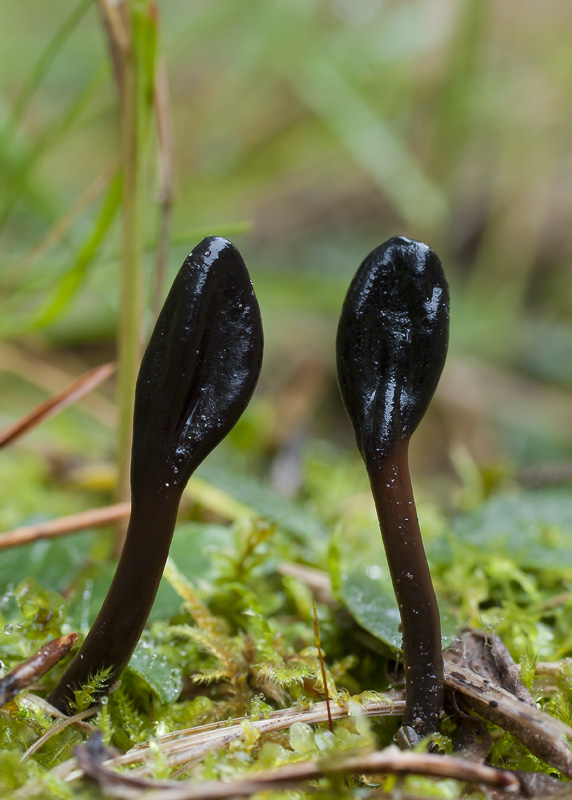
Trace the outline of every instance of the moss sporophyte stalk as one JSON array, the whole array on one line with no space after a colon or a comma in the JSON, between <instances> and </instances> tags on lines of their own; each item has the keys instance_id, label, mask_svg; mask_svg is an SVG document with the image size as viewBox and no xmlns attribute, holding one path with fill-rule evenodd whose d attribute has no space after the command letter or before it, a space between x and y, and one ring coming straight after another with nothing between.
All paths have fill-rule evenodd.
<instances>
[{"instance_id":1,"label":"moss sporophyte stalk","mask_svg":"<svg viewBox=\"0 0 572 800\"><path fill-rule=\"evenodd\" d=\"M83 645L48 700L63 712L71 710L75 691L96 674L107 674L103 690L111 686L125 668L141 635L151 609L167 559L182 492L195 469L235 425L250 400L258 378L262 361L263 335L259 308L245 264L236 247L221 237L207 237L192 251L179 271L160 314L142 360L136 388L131 469L132 510L125 543L108 595Z\"/></svg>"},{"instance_id":2,"label":"moss sporophyte stalk","mask_svg":"<svg viewBox=\"0 0 572 800\"><path fill-rule=\"evenodd\" d=\"M377 248L363 261L349 288L343 307L337 335L337 360L339 383L343 401L355 432L357 445L366 466L379 520L389 568L401 618L406 689L406 708L403 723L408 741L439 730L444 700L444 682L439 613L421 537L408 467L408 442L425 413L433 395L444 365L448 346L449 306L448 288L439 259L426 244L396 236Z\"/></svg>"}]
</instances>

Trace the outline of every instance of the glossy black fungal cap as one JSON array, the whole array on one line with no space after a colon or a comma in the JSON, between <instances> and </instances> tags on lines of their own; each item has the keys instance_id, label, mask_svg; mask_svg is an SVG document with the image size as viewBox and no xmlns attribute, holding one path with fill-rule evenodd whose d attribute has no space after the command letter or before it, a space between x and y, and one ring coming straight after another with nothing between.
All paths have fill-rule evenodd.
<instances>
[{"instance_id":1,"label":"glossy black fungal cap","mask_svg":"<svg viewBox=\"0 0 572 800\"><path fill-rule=\"evenodd\" d=\"M424 415L437 385L447 354L449 319L449 300L448 289L439 258L426 244L395 236L370 253L360 266L350 286L343 307L337 335L337 365L341 393L349 417L354 427L358 448L366 462L376 465L404 439L409 439Z\"/></svg>"},{"instance_id":2,"label":"glossy black fungal cap","mask_svg":"<svg viewBox=\"0 0 572 800\"><path fill-rule=\"evenodd\" d=\"M178 273L159 316L140 367L135 402L131 476L133 492L152 490L167 494L182 489L197 466L234 426L247 405L254 390L262 364L263 334L259 308L245 264L238 250L223 237L207 237L191 252Z\"/></svg>"}]
</instances>

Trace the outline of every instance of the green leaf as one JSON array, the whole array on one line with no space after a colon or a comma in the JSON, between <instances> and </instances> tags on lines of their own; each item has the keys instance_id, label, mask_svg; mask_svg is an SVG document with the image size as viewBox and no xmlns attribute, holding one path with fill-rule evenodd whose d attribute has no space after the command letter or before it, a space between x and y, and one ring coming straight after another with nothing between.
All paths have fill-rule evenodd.
<instances>
[{"instance_id":1,"label":"green leaf","mask_svg":"<svg viewBox=\"0 0 572 800\"><path fill-rule=\"evenodd\" d=\"M368 513L364 511L361 516L354 516L350 522L345 522L335 531L330 552L330 569L334 591L338 599L360 625L394 652L401 648L400 617L377 521L372 511ZM452 610L440 605L443 642L447 641L458 629Z\"/></svg>"},{"instance_id":2,"label":"green leaf","mask_svg":"<svg viewBox=\"0 0 572 800\"><path fill-rule=\"evenodd\" d=\"M42 586L61 592L74 588L70 603L68 619L69 624L79 630L93 622L106 596L114 571L114 565L108 563L90 564L96 533L86 531L59 539L41 540L29 545L11 548L3 552L0 561L0 592L4 592L10 586L31 577ZM171 549L171 555L187 578L193 582L210 581L214 576L213 559L209 553L211 549L223 550L233 546L232 529L224 526L196 523L183 523L177 527ZM149 620L167 619L178 613L182 600L163 577Z\"/></svg>"},{"instance_id":3,"label":"green leaf","mask_svg":"<svg viewBox=\"0 0 572 800\"><path fill-rule=\"evenodd\" d=\"M377 523L373 515L367 515L365 519L355 520L355 524L344 523L337 530L334 535L330 552L330 567L334 591L338 599L362 627L394 651L400 649L401 637L399 631L400 618Z\"/></svg>"},{"instance_id":4,"label":"green leaf","mask_svg":"<svg viewBox=\"0 0 572 800\"><path fill-rule=\"evenodd\" d=\"M210 581L214 576L213 559L209 553L211 549L221 550L231 547L233 542L232 529L221 525L194 523L182 523L177 526L170 551L170 556L187 579L196 584L202 581ZM149 620L164 619L174 616L182 606L182 600L163 576L159 589Z\"/></svg>"},{"instance_id":5,"label":"green leaf","mask_svg":"<svg viewBox=\"0 0 572 800\"><path fill-rule=\"evenodd\" d=\"M343 572L341 576L342 581L338 597L359 624L366 630L389 647L393 652L399 650L401 646L401 636L399 632L400 616L388 574L382 579L371 573L350 568L350 572Z\"/></svg>"},{"instance_id":6,"label":"green leaf","mask_svg":"<svg viewBox=\"0 0 572 800\"><path fill-rule=\"evenodd\" d=\"M270 488L254 480L237 473L230 473L211 463L201 465L197 471L198 475L248 508L244 511L250 510L252 514L264 517L318 549L320 542L326 543L328 534L319 521L306 510L296 505Z\"/></svg>"},{"instance_id":7,"label":"green leaf","mask_svg":"<svg viewBox=\"0 0 572 800\"><path fill-rule=\"evenodd\" d=\"M183 677L181 669L174 667L164 655L158 655L148 642L140 641L135 650L129 663L129 670L142 679L145 683L157 696L164 705L176 700L180 694L183 686Z\"/></svg>"},{"instance_id":8,"label":"green leaf","mask_svg":"<svg viewBox=\"0 0 572 800\"><path fill-rule=\"evenodd\" d=\"M211 549L221 550L232 547L232 529L220 525L195 523L182 523L177 526L170 552L171 556L187 579L195 583L211 580L214 576L213 559L209 553ZM79 586L70 605L69 615L76 625L83 628L93 623L105 598L114 573L115 567L111 564L100 565L91 569L78 579L81 562L75 562L75 573L72 563L66 577L69 584L72 574L75 578L75 585ZM148 621L169 619L177 614L183 601L163 576L150 616ZM43 584L42 575L37 579ZM56 558L53 563L57 567L58 562ZM87 560L87 550L83 558Z\"/></svg>"},{"instance_id":9,"label":"green leaf","mask_svg":"<svg viewBox=\"0 0 572 800\"><path fill-rule=\"evenodd\" d=\"M0 591L5 591L6 587L32 576L43 586L58 591L64 591L75 577L81 565L88 560L93 540L93 534L81 533L61 539L37 541L30 545L11 548L2 552L0 563Z\"/></svg>"},{"instance_id":10,"label":"green leaf","mask_svg":"<svg viewBox=\"0 0 572 800\"><path fill-rule=\"evenodd\" d=\"M489 553L508 556L518 566L538 570L542 569L559 570L572 567L572 494L565 490L542 490L495 496L475 510L458 517L452 524L450 540L434 551L434 560L447 562L453 557L453 550L457 551L464 545L469 545Z\"/></svg>"}]
</instances>

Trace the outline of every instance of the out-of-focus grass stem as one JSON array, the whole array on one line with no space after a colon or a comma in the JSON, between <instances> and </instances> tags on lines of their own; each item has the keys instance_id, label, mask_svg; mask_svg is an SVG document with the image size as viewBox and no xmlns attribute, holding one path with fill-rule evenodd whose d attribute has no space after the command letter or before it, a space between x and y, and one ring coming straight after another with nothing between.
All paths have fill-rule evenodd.
<instances>
[{"instance_id":1,"label":"out-of-focus grass stem","mask_svg":"<svg viewBox=\"0 0 572 800\"><path fill-rule=\"evenodd\" d=\"M144 191L144 154L149 123L154 73L155 39L156 28L152 4L147 0L134 0L113 5L106 0L101 0L100 4L109 41L119 91L123 166L123 209L120 311L118 341L118 373L117 396L119 411L118 446L119 477L117 494L120 501L129 499L129 471L131 444L131 428L136 379L141 355L141 331L143 312L143 226L142 222ZM119 552L123 544L126 529L122 528L118 532L115 550Z\"/></svg>"},{"instance_id":2,"label":"out-of-focus grass stem","mask_svg":"<svg viewBox=\"0 0 572 800\"><path fill-rule=\"evenodd\" d=\"M1 134L2 139L11 137L21 121L29 106L32 99L54 60L60 52L64 44L82 18L87 9L92 5L91 0L80 0L63 22L47 45L34 65L13 105L10 116Z\"/></svg>"}]
</instances>

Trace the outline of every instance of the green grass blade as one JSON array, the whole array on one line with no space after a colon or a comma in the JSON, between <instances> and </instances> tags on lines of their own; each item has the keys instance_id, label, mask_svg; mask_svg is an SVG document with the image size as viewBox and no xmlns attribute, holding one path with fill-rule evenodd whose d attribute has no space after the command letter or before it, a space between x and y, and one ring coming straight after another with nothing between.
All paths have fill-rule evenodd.
<instances>
[{"instance_id":1,"label":"green grass blade","mask_svg":"<svg viewBox=\"0 0 572 800\"><path fill-rule=\"evenodd\" d=\"M302 71L293 70L289 77L299 96L325 123L353 159L378 185L406 222L417 229L421 226L431 228L440 226L447 218L447 203L442 193L424 172L402 141L359 93L332 61L327 59L318 52L305 59Z\"/></svg>"},{"instance_id":2,"label":"green grass blade","mask_svg":"<svg viewBox=\"0 0 572 800\"><path fill-rule=\"evenodd\" d=\"M38 314L33 324L34 329L44 327L57 318L69 305L81 287L90 265L116 217L120 207L122 196L122 182L120 174L116 174L111 182L98 217L92 227L79 251L72 267L58 284L51 296Z\"/></svg>"},{"instance_id":3,"label":"green grass blade","mask_svg":"<svg viewBox=\"0 0 572 800\"><path fill-rule=\"evenodd\" d=\"M53 121L51 125L47 127L36 142L23 152L21 158L12 165L7 176L5 175L2 190L4 202L0 217L0 230L5 226L17 203L23 195L27 197L38 192L37 185L38 180L34 173L34 169L43 155L54 145L61 145L62 140L69 131L73 129L85 107L91 98L100 87L106 75L106 70L100 68L91 79L71 100L57 119Z\"/></svg>"},{"instance_id":4,"label":"green grass blade","mask_svg":"<svg viewBox=\"0 0 572 800\"><path fill-rule=\"evenodd\" d=\"M92 0L80 0L75 7L64 20L30 71L18 96L13 106L11 114L0 135L0 140L10 139L22 119L42 81L67 40L92 4Z\"/></svg>"}]
</instances>

